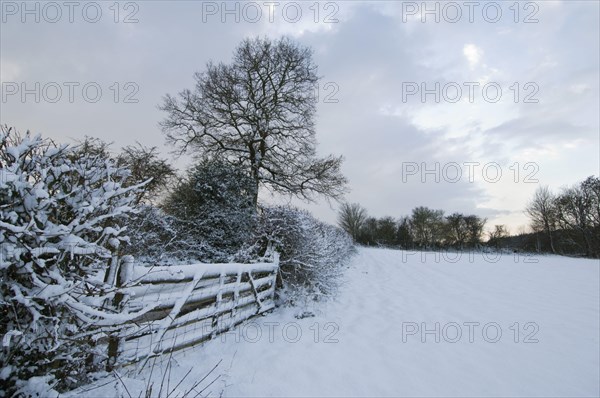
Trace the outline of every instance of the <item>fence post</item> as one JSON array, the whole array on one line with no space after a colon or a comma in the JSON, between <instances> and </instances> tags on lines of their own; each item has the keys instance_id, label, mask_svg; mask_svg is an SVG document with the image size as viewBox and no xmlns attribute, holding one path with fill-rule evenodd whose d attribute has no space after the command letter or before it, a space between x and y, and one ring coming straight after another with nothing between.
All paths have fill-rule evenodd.
<instances>
[{"instance_id":1,"label":"fence post","mask_svg":"<svg viewBox=\"0 0 600 398\"><path fill-rule=\"evenodd\" d=\"M109 285L114 285L115 281L115 276L119 261L119 257L117 253L114 253L112 257L109 265L109 269L107 271L105 275L104 282L108 284Z\"/></svg>"},{"instance_id":2,"label":"fence post","mask_svg":"<svg viewBox=\"0 0 600 398\"><path fill-rule=\"evenodd\" d=\"M220 309L222 305L222 295L223 288L225 281L225 275L223 270L220 275L219 282L219 289L216 298L215 311L215 315L213 318L212 324L213 330L211 335L211 339L214 339L219 332L221 325L221 315L219 315Z\"/></svg>"},{"instance_id":3,"label":"fence post","mask_svg":"<svg viewBox=\"0 0 600 398\"><path fill-rule=\"evenodd\" d=\"M273 297L275 292L275 291L279 286L279 288L283 288L283 278L280 269L280 255L276 250L273 254L273 261L277 266L277 267L274 273L273 290Z\"/></svg>"},{"instance_id":4,"label":"fence post","mask_svg":"<svg viewBox=\"0 0 600 398\"><path fill-rule=\"evenodd\" d=\"M132 280L133 267L134 265L132 256L127 255L121 258L118 265L118 274L116 277L115 287L117 288L113 301L113 307L117 313L121 312L126 302L127 296L118 289L126 285ZM119 351L119 336L118 338L119 331L112 333L109 338L108 347L108 355L106 369L109 373L114 369L117 359Z\"/></svg>"},{"instance_id":5,"label":"fence post","mask_svg":"<svg viewBox=\"0 0 600 398\"><path fill-rule=\"evenodd\" d=\"M275 281L276 288L283 288L284 286L283 276L281 271L280 264L280 257L279 253L275 251L273 254L273 260L277 265Z\"/></svg>"},{"instance_id":6,"label":"fence post","mask_svg":"<svg viewBox=\"0 0 600 398\"><path fill-rule=\"evenodd\" d=\"M243 272L242 271L238 271L236 280L236 284L234 292L234 303L230 315L232 320L231 322L235 323L235 317L237 313L239 302L240 293L239 292L242 276Z\"/></svg>"}]
</instances>

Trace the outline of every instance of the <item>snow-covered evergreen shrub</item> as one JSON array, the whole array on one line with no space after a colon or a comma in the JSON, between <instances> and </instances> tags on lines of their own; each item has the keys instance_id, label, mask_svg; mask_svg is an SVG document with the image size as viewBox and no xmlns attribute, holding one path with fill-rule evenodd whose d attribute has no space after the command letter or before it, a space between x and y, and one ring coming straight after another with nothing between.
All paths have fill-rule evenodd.
<instances>
[{"instance_id":1,"label":"snow-covered evergreen shrub","mask_svg":"<svg viewBox=\"0 0 600 398\"><path fill-rule=\"evenodd\" d=\"M338 287L343 266L347 263L354 250L353 241L349 234L337 227L322 222L314 218L309 212L290 207L279 206L262 208L258 237L263 246L268 246L268 250L277 250L280 254L280 268L284 286L291 294L287 299L294 301L308 297L315 299L332 294Z\"/></svg>"},{"instance_id":2,"label":"snow-covered evergreen shrub","mask_svg":"<svg viewBox=\"0 0 600 398\"><path fill-rule=\"evenodd\" d=\"M193 256L198 260L208 262L227 262L252 237L256 224L256 211L253 201L256 187L254 181L241 169L221 160L213 159L204 159L190 169L185 179L181 181L167 197L162 206L165 213L172 217L173 225L184 239L181 249L195 242ZM200 258L196 257L200 253Z\"/></svg>"},{"instance_id":3,"label":"snow-covered evergreen shrub","mask_svg":"<svg viewBox=\"0 0 600 398\"><path fill-rule=\"evenodd\" d=\"M0 319L0 333L3 347L0 356L0 395L22 394L26 396L32 393L41 380L59 390L71 387L84 378L86 371L100 364L94 362L93 343L90 339L74 337L111 315L101 308L104 298L93 301L103 287L102 281L92 278L97 271L106 268L110 258L124 240L123 229L116 221L133 211L133 204L142 185L123 186L129 172L101 156L73 156L73 149L55 144L38 136L20 136L10 129L4 127L0 132Z\"/></svg>"}]
</instances>

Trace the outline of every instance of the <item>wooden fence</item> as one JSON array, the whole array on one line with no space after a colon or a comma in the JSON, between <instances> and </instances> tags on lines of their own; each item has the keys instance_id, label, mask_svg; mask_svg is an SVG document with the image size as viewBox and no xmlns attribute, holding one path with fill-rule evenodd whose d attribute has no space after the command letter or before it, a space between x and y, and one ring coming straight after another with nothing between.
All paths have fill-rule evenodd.
<instances>
[{"instance_id":1,"label":"wooden fence","mask_svg":"<svg viewBox=\"0 0 600 398\"><path fill-rule=\"evenodd\" d=\"M117 312L126 316L132 313L140 314L109 335L108 340L108 354L107 369L111 370L114 366L125 365L196 345L230 329L253 316L272 309L279 262L275 252L273 262L250 264L193 264L180 266L152 267L136 265L131 257L125 256L111 271L117 291L111 304Z\"/></svg>"}]
</instances>

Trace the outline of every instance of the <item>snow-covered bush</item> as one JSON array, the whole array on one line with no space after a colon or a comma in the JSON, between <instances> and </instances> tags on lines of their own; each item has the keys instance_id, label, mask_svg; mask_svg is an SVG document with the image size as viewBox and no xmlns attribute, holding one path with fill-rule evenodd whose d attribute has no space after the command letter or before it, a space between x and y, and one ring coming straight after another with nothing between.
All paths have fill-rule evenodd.
<instances>
[{"instance_id":1,"label":"snow-covered bush","mask_svg":"<svg viewBox=\"0 0 600 398\"><path fill-rule=\"evenodd\" d=\"M95 273L106 268L111 257L125 239L122 226L116 222L133 211L133 204L144 184L124 186L129 172L101 156L74 156L75 149L57 145L38 136L20 136L13 130L4 127L0 131L0 319L0 333L3 347L0 356L0 395L29 395L41 380L58 390L69 388L85 377L85 371L100 365L95 357L91 338L80 338L75 336L87 330L104 316L110 317L109 313L101 308L103 304L88 301L91 296L101 297L100 290L104 288L102 281L93 278Z\"/></svg>"},{"instance_id":2,"label":"snow-covered bush","mask_svg":"<svg viewBox=\"0 0 600 398\"><path fill-rule=\"evenodd\" d=\"M346 264L354 250L352 238L342 229L322 222L314 218L309 212L289 207L278 206L262 208L258 233L259 241L267 247L267 251L274 250L280 252L280 269L284 287L291 293L287 299L293 302L306 297L317 299L335 292L338 286L342 272L342 267Z\"/></svg>"},{"instance_id":3,"label":"snow-covered bush","mask_svg":"<svg viewBox=\"0 0 600 398\"><path fill-rule=\"evenodd\" d=\"M189 170L186 177L168 195L162 206L163 211L172 218L174 227L184 239L183 246L189 246L185 242L195 242L195 248L194 259L207 262L228 262L252 235L256 224L256 211L253 200L256 187L254 182L243 170L224 161L215 159L203 159Z\"/></svg>"},{"instance_id":4,"label":"snow-covered bush","mask_svg":"<svg viewBox=\"0 0 600 398\"><path fill-rule=\"evenodd\" d=\"M149 205L141 205L137 213L127 217L127 233L130 239L129 244L123 248L122 254L133 255L137 260L155 265L170 265L178 263L203 262L213 259L227 257L223 252L210 245L208 241L204 239L202 235L195 232L191 222L183 221L171 215L167 214L159 208Z\"/></svg>"}]
</instances>

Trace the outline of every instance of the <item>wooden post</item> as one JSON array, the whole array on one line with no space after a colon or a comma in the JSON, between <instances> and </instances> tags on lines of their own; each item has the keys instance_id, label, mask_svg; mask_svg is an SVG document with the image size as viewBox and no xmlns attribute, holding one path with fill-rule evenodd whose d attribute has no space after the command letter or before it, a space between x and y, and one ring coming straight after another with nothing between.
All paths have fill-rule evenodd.
<instances>
[{"instance_id":1,"label":"wooden post","mask_svg":"<svg viewBox=\"0 0 600 398\"><path fill-rule=\"evenodd\" d=\"M119 264L119 254L118 256L119 249L118 240L110 262L109 268L105 274L104 282L112 286L115 284L115 279Z\"/></svg>"},{"instance_id":2,"label":"wooden post","mask_svg":"<svg viewBox=\"0 0 600 398\"><path fill-rule=\"evenodd\" d=\"M125 286L130 282L131 282L133 278L133 274L134 260L133 256L127 255L122 257L121 265L119 269L119 274L117 282L117 287L121 287Z\"/></svg>"},{"instance_id":3,"label":"wooden post","mask_svg":"<svg viewBox=\"0 0 600 398\"><path fill-rule=\"evenodd\" d=\"M119 262L118 273L116 280L115 287L120 288L125 286L132 280L133 267L134 265L132 256L124 256ZM117 360L119 348L119 342L118 331L109 337L108 348L108 355L106 369L107 372L111 372L114 368ZM113 300L113 307L117 313L121 312L126 302L127 298L125 294L121 291L117 290Z\"/></svg>"},{"instance_id":4,"label":"wooden post","mask_svg":"<svg viewBox=\"0 0 600 398\"><path fill-rule=\"evenodd\" d=\"M283 288L284 286L283 278L279 264L279 253L274 251L273 256L273 262L277 264L276 275L275 280L276 278L276 288Z\"/></svg>"},{"instance_id":5,"label":"wooden post","mask_svg":"<svg viewBox=\"0 0 600 398\"><path fill-rule=\"evenodd\" d=\"M274 301L275 296L275 292L278 287L283 289L283 281L281 272L279 264L280 260L280 255L278 252L274 252L273 256L273 260L274 262L277 266L276 270L274 271L273 280L273 293L271 299L273 299Z\"/></svg>"},{"instance_id":6,"label":"wooden post","mask_svg":"<svg viewBox=\"0 0 600 398\"><path fill-rule=\"evenodd\" d=\"M225 281L225 273L221 272L219 280L219 289L216 298L215 311L215 315L213 318L212 324L213 330L211 335L211 339L215 338L218 333L221 326L219 311L222 304L222 294L223 288Z\"/></svg>"},{"instance_id":7,"label":"wooden post","mask_svg":"<svg viewBox=\"0 0 600 398\"><path fill-rule=\"evenodd\" d=\"M240 296L239 292L242 276L243 273L241 271L237 273L236 284L234 292L234 303L231 312L232 323L237 311L237 310L239 303L239 296Z\"/></svg>"}]
</instances>

